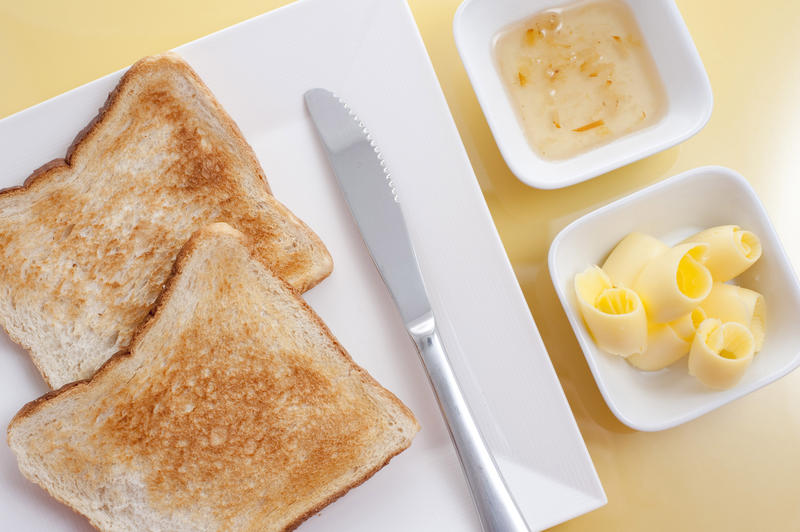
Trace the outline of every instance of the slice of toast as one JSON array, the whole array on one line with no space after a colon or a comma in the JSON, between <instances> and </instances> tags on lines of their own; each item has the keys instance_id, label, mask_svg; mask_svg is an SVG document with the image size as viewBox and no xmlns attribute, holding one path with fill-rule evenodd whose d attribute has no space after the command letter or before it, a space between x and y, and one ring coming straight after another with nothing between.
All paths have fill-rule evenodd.
<instances>
[{"instance_id":1,"label":"slice of toast","mask_svg":"<svg viewBox=\"0 0 800 532\"><path fill-rule=\"evenodd\" d=\"M128 346L135 328L143 321L161 290L179 250L195 230L215 221L226 221L250 237L256 257L301 292L328 276L333 266L330 256L317 235L270 195L264 175L254 153L234 123L192 69L176 55L169 54L142 59L127 71L95 120L76 139L65 159L49 163L29 177L24 186L0 192L0 322L12 339L27 349L49 385L54 388L90 375L115 352Z\"/></svg>"},{"instance_id":2,"label":"slice of toast","mask_svg":"<svg viewBox=\"0 0 800 532\"><path fill-rule=\"evenodd\" d=\"M320 319L290 287L272 274L244 242L244 236L221 222L200 230L181 251L170 279L149 320L136 333L129 353L116 354L91 379L70 384L26 405L10 422L7 439L24 475L87 518L100 530L288 530L369 477L409 445L419 426L411 412L351 359Z\"/></svg>"}]
</instances>

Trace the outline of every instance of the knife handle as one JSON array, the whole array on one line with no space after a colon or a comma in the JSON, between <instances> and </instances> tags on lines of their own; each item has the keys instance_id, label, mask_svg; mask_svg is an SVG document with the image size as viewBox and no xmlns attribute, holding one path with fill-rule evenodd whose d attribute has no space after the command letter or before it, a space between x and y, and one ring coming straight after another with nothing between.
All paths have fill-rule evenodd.
<instances>
[{"instance_id":1,"label":"knife handle","mask_svg":"<svg viewBox=\"0 0 800 532\"><path fill-rule=\"evenodd\" d=\"M409 327L409 331L417 346L456 450L478 512L484 532L528 532L529 528L512 497L471 413L452 370L446 353L439 337L433 316L429 313Z\"/></svg>"}]
</instances>

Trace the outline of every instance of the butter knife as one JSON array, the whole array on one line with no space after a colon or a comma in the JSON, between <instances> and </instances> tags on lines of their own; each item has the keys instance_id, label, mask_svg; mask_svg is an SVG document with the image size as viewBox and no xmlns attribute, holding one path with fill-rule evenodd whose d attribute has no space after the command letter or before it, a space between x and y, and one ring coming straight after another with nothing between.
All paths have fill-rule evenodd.
<instances>
[{"instance_id":1,"label":"butter knife","mask_svg":"<svg viewBox=\"0 0 800 532\"><path fill-rule=\"evenodd\" d=\"M399 310L408 331L415 343L433 388L459 458L483 527L486 532L523 532L529 530L473 418L453 372L438 333L435 320L400 207L396 191L377 148L363 124L346 104L328 90L317 88L305 92L305 102L347 203L373 259Z\"/></svg>"}]
</instances>

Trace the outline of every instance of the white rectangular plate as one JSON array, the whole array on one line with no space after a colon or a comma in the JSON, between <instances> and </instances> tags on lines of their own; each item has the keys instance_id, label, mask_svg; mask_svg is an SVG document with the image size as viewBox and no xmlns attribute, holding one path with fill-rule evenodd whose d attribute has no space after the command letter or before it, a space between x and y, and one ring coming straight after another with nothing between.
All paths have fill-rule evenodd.
<instances>
[{"instance_id":1,"label":"white rectangular plate","mask_svg":"<svg viewBox=\"0 0 800 532\"><path fill-rule=\"evenodd\" d=\"M413 410L423 428L411 447L368 481L303 524L303 530L480 530L453 448L414 348L351 219L305 111L302 94L316 85L331 89L350 103L369 127L394 177L446 346L473 411L530 526L542 529L603 505L606 498L499 239L409 9L402 0L305 0L230 28L176 49L198 72L242 130L263 165L275 195L318 233L333 255L334 273L305 297L355 359ZM54 157L62 157L74 136L94 115L122 73L115 73L0 121L0 187L19 185L32 170ZM5 444L0 449L0 530L89 530L89 524L20 476L12 453ZM22 405L47 391L25 352L2 334L0 338L0 419L5 425Z\"/></svg>"}]
</instances>

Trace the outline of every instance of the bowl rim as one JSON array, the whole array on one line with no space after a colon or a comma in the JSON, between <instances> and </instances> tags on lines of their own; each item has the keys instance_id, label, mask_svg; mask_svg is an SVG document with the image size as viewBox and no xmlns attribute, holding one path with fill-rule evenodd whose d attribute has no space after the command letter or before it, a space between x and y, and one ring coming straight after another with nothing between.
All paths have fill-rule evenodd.
<instances>
[{"instance_id":1,"label":"bowl rim","mask_svg":"<svg viewBox=\"0 0 800 532\"><path fill-rule=\"evenodd\" d=\"M741 174L727 167L716 165L707 165L694 168L677 174L628 194L577 218L562 229L552 241L548 254L548 268L552 283L589 367L595 382L609 409L624 424L633 429L644 432L652 432L672 428L695 419L729 403L739 399L783 377L800 366L800 350L788 364L752 383L727 398L712 400L671 419L649 423L633 419L627 415L611 395L607 384L600 374L593 354L588 343L592 339L587 339L586 334L580 326L581 318L568 300L568 294L563 290L556 274L560 271L555 257L564 239L578 227L582 226L596 218L643 198L657 193L663 189L682 185L704 175L713 174L729 181L747 193L756 208L758 217L762 219L777 244L774 253L775 259L789 274L792 280L791 287L795 297L800 299L800 282L793 266L762 203L751 185Z\"/></svg>"},{"instance_id":2,"label":"bowl rim","mask_svg":"<svg viewBox=\"0 0 800 532\"><path fill-rule=\"evenodd\" d=\"M698 89L698 100L702 105L703 113L698 115L692 126L681 133L673 136L664 135L663 139L615 157L607 156L598 163L586 165L563 179L543 179L538 176L546 169L574 158L568 158L554 163L540 157L530 146L526 140L524 144L529 151L524 158L520 150L514 149L507 140L510 136L525 136L521 127L508 132L500 122L493 99L481 78L481 71L474 62L464 43L469 37L464 34L462 21L465 13L473 4L496 0L464 0L456 10L453 20L453 33L456 47L472 87L499 151L510 170L523 183L542 190L552 190L567 187L599 176L670 148L694 136L706 126L711 117L714 105L713 93L708 75L698 51L674 0L648 0L662 2L676 17L677 24L671 26L688 46L689 62L686 67L695 69L700 78ZM592 149L588 152L601 152L619 140L627 138L628 133L611 142ZM542 166L528 168L524 159L532 155ZM674 111L670 104L662 121ZM621 0L627 4L635 0ZM630 133L637 135L641 130ZM495 33L503 28L497 27ZM534 9L531 14L538 12Z\"/></svg>"}]
</instances>

